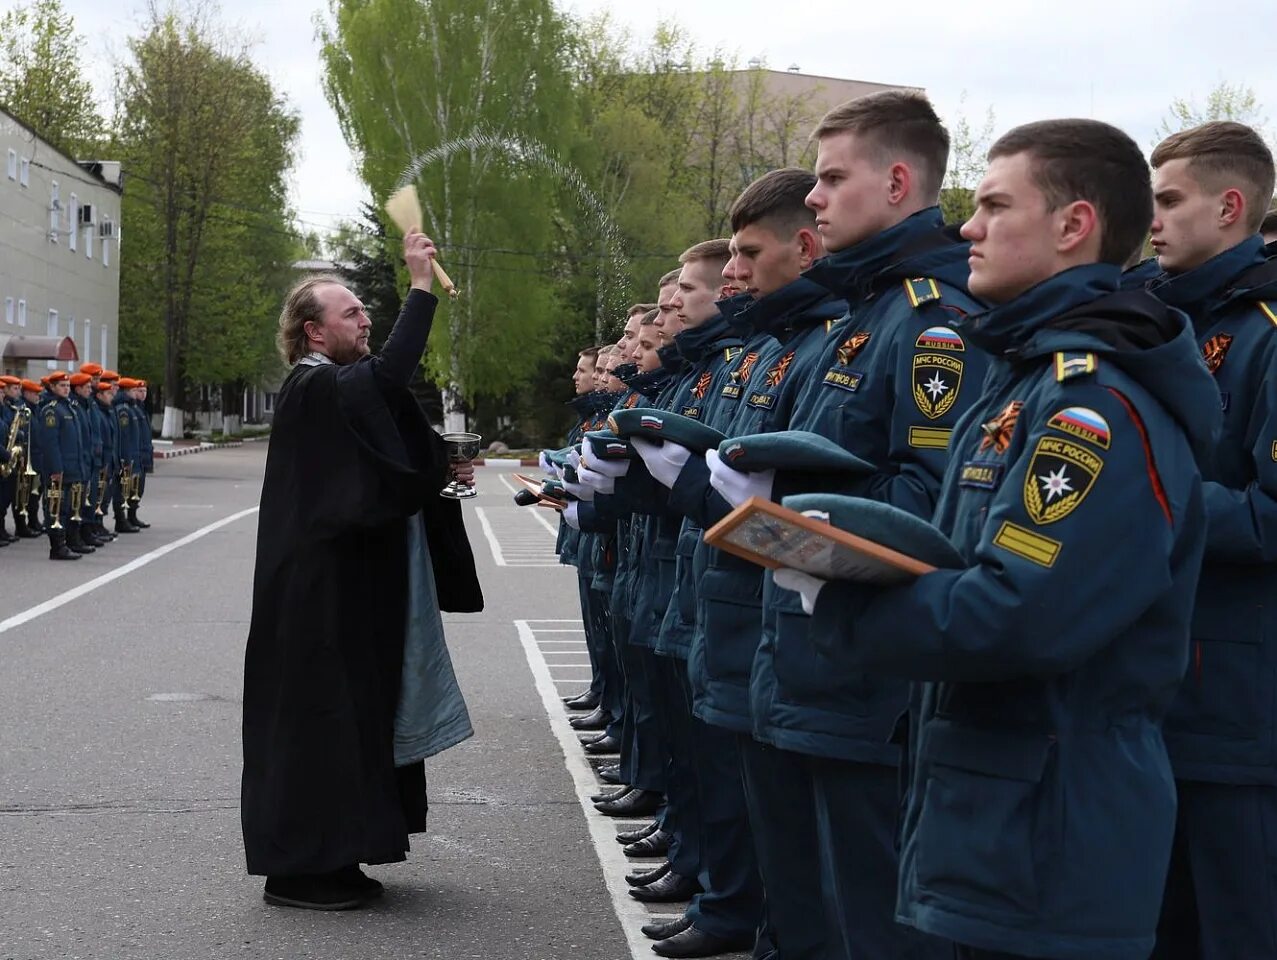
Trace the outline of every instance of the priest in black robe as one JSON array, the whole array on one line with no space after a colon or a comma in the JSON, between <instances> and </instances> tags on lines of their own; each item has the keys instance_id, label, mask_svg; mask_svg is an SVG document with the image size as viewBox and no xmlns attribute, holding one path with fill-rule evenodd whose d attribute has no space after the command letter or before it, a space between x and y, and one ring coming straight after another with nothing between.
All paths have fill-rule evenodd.
<instances>
[{"instance_id":1,"label":"priest in black robe","mask_svg":"<svg viewBox=\"0 0 1277 960\"><path fill-rule=\"evenodd\" d=\"M363 874L360 865L402 861L409 847L409 834L426 829L427 799L423 760L473 734L443 638L441 611L479 612L483 600L458 501L438 496L451 474L473 483L472 465L449 465L445 446L406 387L425 350L438 299L431 293L434 246L415 230L403 242L412 287L380 355L369 353L370 322L359 299L336 278L308 278L291 291L280 319L280 350L293 368L278 395L261 499L251 622L245 658L241 815L249 874L266 875L265 900L282 905L324 909L354 908L381 892L381 884Z\"/></svg>"}]
</instances>

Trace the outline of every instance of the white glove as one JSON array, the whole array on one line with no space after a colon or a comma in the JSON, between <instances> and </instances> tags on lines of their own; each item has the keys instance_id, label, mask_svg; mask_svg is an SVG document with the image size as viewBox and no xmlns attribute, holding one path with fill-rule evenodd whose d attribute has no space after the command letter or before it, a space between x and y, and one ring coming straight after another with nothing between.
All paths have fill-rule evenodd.
<instances>
[{"instance_id":1,"label":"white glove","mask_svg":"<svg viewBox=\"0 0 1277 960\"><path fill-rule=\"evenodd\" d=\"M539 454L538 460L538 464L541 470L547 474L552 471L551 465L546 455L546 451L542 450Z\"/></svg>"},{"instance_id":2,"label":"white glove","mask_svg":"<svg viewBox=\"0 0 1277 960\"><path fill-rule=\"evenodd\" d=\"M633 437L630 442L636 452L641 456L653 478L666 487L672 488L691 455L689 448L667 440L658 444L640 437Z\"/></svg>"},{"instance_id":3,"label":"white glove","mask_svg":"<svg viewBox=\"0 0 1277 960\"><path fill-rule=\"evenodd\" d=\"M829 582L792 568L782 568L774 571L773 577L776 585L783 589L799 593L801 597L802 608L806 614L811 615L816 604L820 591Z\"/></svg>"},{"instance_id":4,"label":"white glove","mask_svg":"<svg viewBox=\"0 0 1277 960\"><path fill-rule=\"evenodd\" d=\"M578 468L579 485L588 487L597 493L612 495L615 491L615 479L582 466Z\"/></svg>"},{"instance_id":5,"label":"white glove","mask_svg":"<svg viewBox=\"0 0 1277 960\"><path fill-rule=\"evenodd\" d=\"M759 497L768 500L772 499L776 470L749 472L736 470L721 460L717 450L711 449L706 452L705 457L710 473L710 483L733 507L738 506L753 497Z\"/></svg>"},{"instance_id":6,"label":"white glove","mask_svg":"<svg viewBox=\"0 0 1277 960\"><path fill-rule=\"evenodd\" d=\"M574 529L579 530L578 508L579 504L575 501L570 503L561 511L561 515L567 524Z\"/></svg>"},{"instance_id":7,"label":"white glove","mask_svg":"<svg viewBox=\"0 0 1277 960\"><path fill-rule=\"evenodd\" d=\"M593 488L580 483L574 483L564 480L563 485L566 490L579 500L588 502L593 500L596 492ZM578 478L582 470L578 469Z\"/></svg>"},{"instance_id":8,"label":"white glove","mask_svg":"<svg viewBox=\"0 0 1277 960\"><path fill-rule=\"evenodd\" d=\"M562 470L553 463L547 463L547 472L551 478L558 480L562 480Z\"/></svg>"},{"instance_id":9,"label":"white glove","mask_svg":"<svg viewBox=\"0 0 1277 960\"><path fill-rule=\"evenodd\" d=\"M579 452L574 448L568 452L568 462L574 469L580 466L581 456Z\"/></svg>"},{"instance_id":10,"label":"white glove","mask_svg":"<svg viewBox=\"0 0 1277 960\"><path fill-rule=\"evenodd\" d=\"M631 465L631 460L604 460L591 457L582 459L582 463L588 469L608 477L614 478L623 477L627 475Z\"/></svg>"}]
</instances>

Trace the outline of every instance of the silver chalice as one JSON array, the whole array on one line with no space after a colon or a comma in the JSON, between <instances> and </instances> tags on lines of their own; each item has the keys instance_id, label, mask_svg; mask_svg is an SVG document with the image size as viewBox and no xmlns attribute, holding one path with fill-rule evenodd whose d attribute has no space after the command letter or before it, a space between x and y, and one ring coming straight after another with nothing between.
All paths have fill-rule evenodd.
<instances>
[{"instance_id":1,"label":"silver chalice","mask_svg":"<svg viewBox=\"0 0 1277 960\"><path fill-rule=\"evenodd\" d=\"M473 460L480 451L481 435L465 432L442 433L442 438L448 446L448 458L451 463L459 463ZM439 494L443 497L453 499L465 499L477 496L477 489L454 478Z\"/></svg>"}]
</instances>

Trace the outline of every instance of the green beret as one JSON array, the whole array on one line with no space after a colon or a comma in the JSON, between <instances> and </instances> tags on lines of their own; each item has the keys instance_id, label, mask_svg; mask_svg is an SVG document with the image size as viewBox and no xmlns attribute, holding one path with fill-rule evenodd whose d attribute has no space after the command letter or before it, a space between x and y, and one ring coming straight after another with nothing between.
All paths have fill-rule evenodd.
<instances>
[{"instance_id":1,"label":"green beret","mask_svg":"<svg viewBox=\"0 0 1277 960\"><path fill-rule=\"evenodd\" d=\"M550 463L561 468L569 464L569 455L575 448L571 446L558 450L552 451L548 450L544 451L545 458Z\"/></svg>"},{"instance_id":2,"label":"green beret","mask_svg":"<svg viewBox=\"0 0 1277 960\"><path fill-rule=\"evenodd\" d=\"M562 501L569 501L575 499L566 489L563 485L562 481L550 479L546 479L542 484L542 495L551 498Z\"/></svg>"},{"instance_id":3,"label":"green beret","mask_svg":"<svg viewBox=\"0 0 1277 960\"><path fill-rule=\"evenodd\" d=\"M792 430L749 435L728 439L717 448L723 462L737 470L749 472L773 469L827 473L870 473L874 471L873 466L847 451L830 439L812 432Z\"/></svg>"},{"instance_id":4,"label":"green beret","mask_svg":"<svg viewBox=\"0 0 1277 960\"><path fill-rule=\"evenodd\" d=\"M938 568L963 568L968 565L954 545L932 524L914 515L889 504L857 497L819 493L788 496L783 499L782 506L806 514L814 511L825 515L833 526L915 558Z\"/></svg>"},{"instance_id":5,"label":"green beret","mask_svg":"<svg viewBox=\"0 0 1277 960\"><path fill-rule=\"evenodd\" d=\"M717 447L725 438L724 434L696 420L677 414L654 408L634 408L614 411L609 420L609 426L616 435L623 437L642 437L652 440L667 440L685 447L697 454L703 454L706 450Z\"/></svg>"},{"instance_id":6,"label":"green beret","mask_svg":"<svg viewBox=\"0 0 1277 960\"><path fill-rule=\"evenodd\" d=\"M590 451L590 460L608 460L617 461L638 459L637 454L626 440L609 430L589 431L584 434L583 443L588 444Z\"/></svg>"}]
</instances>

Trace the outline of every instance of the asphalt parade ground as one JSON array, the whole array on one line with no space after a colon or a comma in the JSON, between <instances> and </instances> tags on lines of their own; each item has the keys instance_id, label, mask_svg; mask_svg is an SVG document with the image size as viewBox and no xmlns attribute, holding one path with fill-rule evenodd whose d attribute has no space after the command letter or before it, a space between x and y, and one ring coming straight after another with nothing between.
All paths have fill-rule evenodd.
<instances>
[{"instance_id":1,"label":"asphalt parade ground","mask_svg":"<svg viewBox=\"0 0 1277 960\"><path fill-rule=\"evenodd\" d=\"M257 508L267 445L260 443L159 462L141 514L153 525L73 564L47 561L47 541L25 541L0 550L0 960L250 958L350 960L409 957L603 960L653 956L638 926L679 912L679 905L650 909L628 898L623 875L641 863L624 858L614 833L639 825L598 815L587 797L602 788L558 697L582 689L589 676L574 573L554 558L555 515L512 505L509 469L491 464L478 470L480 495L463 505L487 601L483 614L445 615L449 646L475 727L476 737L428 762L430 832L415 837L407 862L367 870L387 886L384 898L362 911L323 913L266 906L259 879L245 875L238 809L243 648L248 626Z\"/></svg>"}]
</instances>

